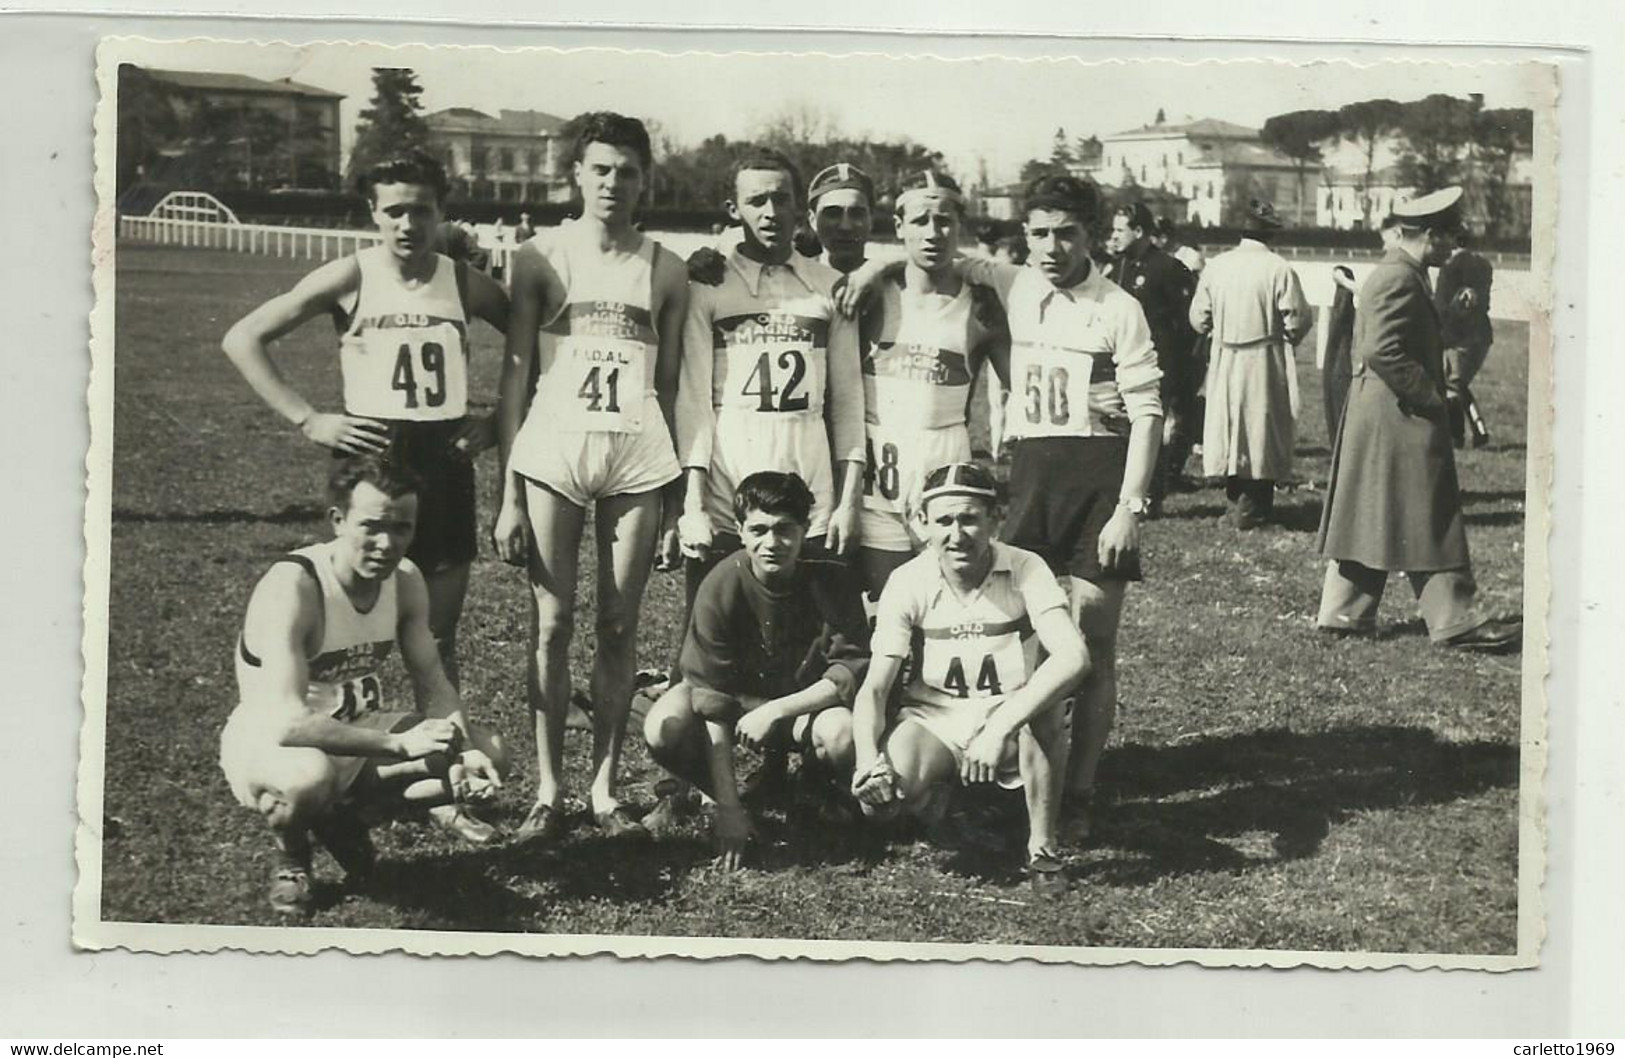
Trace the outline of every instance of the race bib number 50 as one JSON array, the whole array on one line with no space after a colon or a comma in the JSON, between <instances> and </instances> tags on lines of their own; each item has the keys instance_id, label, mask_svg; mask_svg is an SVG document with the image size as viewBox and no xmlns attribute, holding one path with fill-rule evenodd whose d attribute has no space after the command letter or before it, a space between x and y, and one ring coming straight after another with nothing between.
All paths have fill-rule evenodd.
<instances>
[{"instance_id":1,"label":"race bib number 50","mask_svg":"<svg viewBox=\"0 0 1625 1058\"><path fill-rule=\"evenodd\" d=\"M546 405L557 415L559 428L582 432L636 433L642 431L647 348L643 343L634 340L584 335L569 335L558 338L557 355L544 383L551 395Z\"/></svg>"},{"instance_id":2,"label":"race bib number 50","mask_svg":"<svg viewBox=\"0 0 1625 1058\"><path fill-rule=\"evenodd\" d=\"M1089 433L1088 401L1093 359L1091 355L1045 347L1027 346L1012 351L1012 381L1016 391L1011 400L1019 409L1021 436L1065 435L1083 436Z\"/></svg>"}]
</instances>

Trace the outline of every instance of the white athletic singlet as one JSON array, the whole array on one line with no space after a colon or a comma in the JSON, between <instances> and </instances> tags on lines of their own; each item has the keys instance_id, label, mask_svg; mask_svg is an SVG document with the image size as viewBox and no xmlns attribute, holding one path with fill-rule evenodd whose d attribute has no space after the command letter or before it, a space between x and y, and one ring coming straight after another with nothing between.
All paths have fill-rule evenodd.
<instances>
[{"instance_id":1,"label":"white athletic singlet","mask_svg":"<svg viewBox=\"0 0 1625 1058\"><path fill-rule=\"evenodd\" d=\"M348 414L388 420L437 421L460 419L467 415L468 384L467 318L458 287L455 262L443 255L435 254L435 271L429 280L413 289L404 284L391 261L389 248L378 245L355 254L361 275L357 301L341 339L341 365L345 408Z\"/></svg>"},{"instance_id":2,"label":"white athletic singlet","mask_svg":"<svg viewBox=\"0 0 1625 1058\"><path fill-rule=\"evenodd\" d=\"M398 621L397 574L393 574L382 584L373 606L365 612L358 611L338 580L332 565L332 541L296 550L283 560L300 564L320 587L323 610L323 632L319 649L308 661L309 680L305 694L306 709L347 723L384 709L383 687L377 670L396 644ZM263 671L253 643L240 639L235 666L241 699L249 704L270 697L274 692L260 689Z\"/></svg>"}]
</instances>

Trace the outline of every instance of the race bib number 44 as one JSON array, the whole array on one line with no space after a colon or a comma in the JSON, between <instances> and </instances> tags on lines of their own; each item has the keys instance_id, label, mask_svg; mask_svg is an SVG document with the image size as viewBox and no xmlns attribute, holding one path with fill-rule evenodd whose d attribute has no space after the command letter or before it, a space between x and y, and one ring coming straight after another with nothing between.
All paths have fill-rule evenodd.
<instances>
[{"instance_id":1,"label":"race bib number 44","mask_svg":"<svg viewBox=\"0 0 1625 1058\"><path fill-rule=\"evenodd\" d=\"M826 351L798 343L753 343L728 346L726 354L727 380L723 394L723 406L763 413L784 413L822 410Z\"/></svg>"},{"instance_id":2,"label":"race bib number 44","mask_svg":"<svg viewBox=\"0 0 1625 1058\"><path fill-rule=\"evenodd\" d=\"M1014 630L994 635L978 634L972 629L963 629L961 634L927 633L922 651L922 675L926 684L945 694L960 698L987 698L1011 693L1024 685L1027 678L1026 656L1019 633Z\"/></svg>"},{"instance_id":3,"label":"race bib number 44","mask_svg":"<svg viewBox=\"0 0 1625 1058\"><path fill-rule=\"evenodd\" d=\"M557 354L544 382L550 395L546 403L561 429L584 432L638 433L643 427L647 347L636 340L569 334L558 339Z\"/></svg>"}]
</instances>

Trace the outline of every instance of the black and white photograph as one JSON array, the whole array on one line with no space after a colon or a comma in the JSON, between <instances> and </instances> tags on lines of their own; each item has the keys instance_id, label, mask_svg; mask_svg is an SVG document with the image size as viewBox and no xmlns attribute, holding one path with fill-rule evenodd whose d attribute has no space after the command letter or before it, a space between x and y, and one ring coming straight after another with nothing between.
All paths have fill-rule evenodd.
<instances>
[{"instance_id":1,"label":"black and white photograph","mask_svg":"<svg viewBox=\"0 0 1625 1058\"><path fill-rule=\"evenodd\" d=\"M506 47L107 38L98 49L97 193L75 944L88 949L664 955L1513 970L1537 965L1544 930L1545 763L1558 67L1551 63L1339 54L1316 61L959 57L905 51L823 52L789 32L773 53L553 47L531 32Z\"/></svg>"}]
</instances>

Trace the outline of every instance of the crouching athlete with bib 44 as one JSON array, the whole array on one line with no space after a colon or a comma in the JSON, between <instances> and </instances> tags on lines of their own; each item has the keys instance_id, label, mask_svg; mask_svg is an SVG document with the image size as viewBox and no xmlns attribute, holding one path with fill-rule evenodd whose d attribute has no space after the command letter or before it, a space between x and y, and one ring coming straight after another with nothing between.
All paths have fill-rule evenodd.
<instances>
[{"instance_id":1,"label":"crouching athlete with bib 44","mask_svg":"<svg viewBox=\"0 0 1625 1058\"><path fill-rule=\"evenodd\" d=\"M493 796L506 755L498 738L466 720L456 690L445 675L428 623L428 595L421 572L404 556L414 530L421 486L409 471L372 456L353 456L335 464L328 487L334 540L298 550L274 564L251 593L235 663L240 699L221 736L221 765L237 801L265 817L282 854L268 895L273 910L288 915L311 910L312 836L328 849L353 883L369 872L375 858L366 819L412 807L428 807L431 820L465 841L483 845L496 833L463 805ZM391 710L379 668L398 643L418 711Z\"/></svg>"},{"instance_id":2,"label":"crouching athlete with bib 44","mask_svg":"<svg viewBox=\"0 0 1625 1058\"><path fill-rule=\"evenodd\" d=\"M1038 555L994 541L996 492L991 474L973 464L953 464L931 472L922 493L924 532L931 547L892 573L880 600L868 674L854 702L853 735L856 768L851 788L867 815L884 817L903 810L929 823L943 819L953 786L992 782L1008 787L1025 786L1029 823L1026 866L1036 885L1058 879L1061 871L1057 831L1061 791L1069 748L1064 701L1088 668L1083 641L1070 617L1067 597ZM887 728L885 708L906 658L912 671L895 724Z\"/></svg>"}]
</instances>

